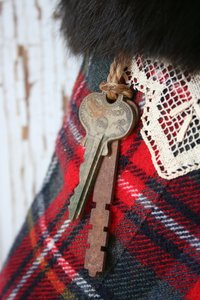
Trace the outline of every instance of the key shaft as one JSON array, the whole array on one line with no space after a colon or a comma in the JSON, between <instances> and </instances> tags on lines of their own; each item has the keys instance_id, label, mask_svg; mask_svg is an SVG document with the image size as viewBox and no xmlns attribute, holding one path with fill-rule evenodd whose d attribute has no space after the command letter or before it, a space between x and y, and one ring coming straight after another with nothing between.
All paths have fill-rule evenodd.
<instances>
[{"instance_id":1,"label":"key shaft","mask_svg":"<svg viewBox=\"0 0 200 300\"><path fill-rule=\"evenodd\" d=\"M84 157L84 161L81 166L80 173L80 181L78 185L75 189L74 193L70 200L69 211L69 218L72 220L78 218L81 214L84 207L86 203L86 199L89 193L92 184L95 179L95 173L97 172L100 161L102 149L103 134L95 137L91 137L89 136L86 141L86 147Z\"/></svg>"}]
</instances>

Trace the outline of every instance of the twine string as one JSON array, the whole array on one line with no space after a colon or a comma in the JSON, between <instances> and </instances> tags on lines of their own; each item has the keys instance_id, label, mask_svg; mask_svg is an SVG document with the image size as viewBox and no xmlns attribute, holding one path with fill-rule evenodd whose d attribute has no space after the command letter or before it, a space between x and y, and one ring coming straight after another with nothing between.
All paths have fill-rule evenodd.
<instances>
[{"instance_id":1,"label":"twine string","mask_svg":"<svg viewBox=\"0 0 200 300\"><path fill-rule=\"evenodd\" d=\"M107 98L111 100L116 100L119 94L123 94L126 97L130 99L131 98L133 93L130 88L129 86L124 83L128 79L124 69L130 65L130 58L126 58L128 57L121 55L117 57L116 57L110 67L110 70L107 78L107 82L102 82L99 86L100 89L107 94Z\"/></svg>"}]
</instances>

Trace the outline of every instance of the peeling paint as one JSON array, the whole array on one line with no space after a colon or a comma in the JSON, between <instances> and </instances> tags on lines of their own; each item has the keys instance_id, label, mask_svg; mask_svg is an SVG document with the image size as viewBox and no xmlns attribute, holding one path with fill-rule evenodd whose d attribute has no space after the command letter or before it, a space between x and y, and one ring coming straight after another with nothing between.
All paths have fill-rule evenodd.
<instances>
[{"instance_id":1,"label":"peeling paint","mask_svg":"<svg viewBox=\"0 0 200 300\"><path fill-rule=\"evenodd\" d=\"M69 98L66 94L64 90L62 88L61 92L62 100L62 110L64 115L67 115L69 112Z\"/></svg>"},{"instance_id":2,"label":"peeling paint","mask_svg":"<svg viewBox=\"0 0 200 300\"><path fill-rule=\"evenodd\" d=\"M0 0L1 27L0 40L1 63L0 68L0 110L0 127L2 131L1 140L2 138L0 162L0 182L2 192L1 205L4 209L0 210L0 225L3 229L0 233L1 248L0 255L0 267L13 241L23 222L34 197L35 193L39 191L53 152L57 133L62 122L63 115L69 112L68 100L81 63L74 60L74 58L66 59L66 50L58 35L59 21L56 16L51 17L58 0L4 0Z\"/></svg>"},{"instance_id":3,"label":"peeling paint","mask_svg":"<svg viewBox=\"0 0 200 300\"><path fill-rule=\"evenodd\" d=\"M29 127L28 126L25 126L21 127L21 136L22 140L27 140L29 136Z\"/></svg>"},{"instance_id":4,"label":"peeling paint","mask_svg":"<svg viewBox=\"0 0 200 300\"><path fill-rule=\"evenodd\" d=\"M20 177L23 178L24 176L24 172L25 174L24 170L25 172L24 167L25 166L21 166L20 171Z\"/></svg>"},{"instance_id":5,"label":"peeling paint","mask_svg":"<svg viewBox=\"0 0 200 300\"><path fill-rule=\"evenodd\" d=\"M0 15L2 15L3 9L3 4L4 3L0 2Z\"/></svg>"},{"instance_id":6,"label":"peeling paint","mask_svg":"<svg viewBox=\"0 0 200 300\"><path fill-rule=\"evenodd\" d=\"M14 29L14 34L15 38L17 38L18 32L17 33L18 27L18 21L16 11L16 7L15 0L13 0L12 3L13 15Z\"/></svg>"},{"instance_id":7,"label":"peeling paint","mask_svg":"<svg viewBox=\"0 0 200 300\"><path fill-rule=\"evenodd\" d=\"M18 57L20 57L22 59L23 65L24 78L24 82L25 96L28 105L28 103L30 94L31 86L30 82L29 81L29 73L28 56L28 52L23 45L18 45Z\"/></svg>"},{"instance_id":8,"label":"peeling paint","mask_svg":"<svg viewBox=\"0 0 200 300\"><path fill-rule=\"evenodd\" d=\"M47 143L46 136L44 135L42 135L42 138L44 150L47 150Z\"/></svg>"},{"instance_id":9,"label":"peeling paint","mask_svg":"<svg viewBox=\"0 0 200 300\"><path fill-rule=\"evenodd\" d=\"M34 1L35 7L37 11L38 17L37 15L38 20L41 20L42 18L42 11L40 6L38 2L38 0L36 0Z\"/></svg>"}]
</instances>

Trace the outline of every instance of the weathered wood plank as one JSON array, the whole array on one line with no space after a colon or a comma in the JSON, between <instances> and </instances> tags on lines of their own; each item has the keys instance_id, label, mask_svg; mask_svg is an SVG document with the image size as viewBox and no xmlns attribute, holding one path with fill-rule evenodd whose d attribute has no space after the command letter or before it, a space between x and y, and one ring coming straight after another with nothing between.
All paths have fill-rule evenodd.
<instances>
[{"instance_id":1,"label":"weathered wood plank","mask_svg":"<svg viewBox=\"0 0 200 300\"><path fill-rule=\"evenodd\" d=\"M9 248L25 217L28 208L35 194L40 188L54 148L54 142L65 112L65 105L63 104L70 95L74 81L80 66L81 59L69 57L59 34L59 22L52 13L57 1L41 0L0 0L0 7L0 126L1 130L0 181L1 199L0 222L0 263L4 260Z\"/></svg>"}]
</instances>

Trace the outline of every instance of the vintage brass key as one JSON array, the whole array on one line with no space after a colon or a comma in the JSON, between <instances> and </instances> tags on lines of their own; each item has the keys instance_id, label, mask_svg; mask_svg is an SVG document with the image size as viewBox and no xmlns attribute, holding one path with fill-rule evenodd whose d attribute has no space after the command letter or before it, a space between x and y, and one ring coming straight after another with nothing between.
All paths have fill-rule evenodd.
<instances>
[{"instance_id":1,"label":"vintage brass key","mask_svg":"<svg viewBox=\"0 0 200 300\"><path fill-rule=\"evenodd\" d=\"M101 158L109 153L108 145L111 141L120 139L126 136L131 131L134 121L133 111L127 103L123 101L123 96L119 95L117 99L114 103L110 103L107 101L106 94L102 93L92 93L85 97L79 109L79 117L82 124L86 131L84 160L80 168L80 180L78 185L75 189L74 193L70 200L69 209L69 218L72 220L78 218L82 213L86 203L87 198L92 187L97 174L97 172L101 162Z\"/></svg>"}]
</instances>

